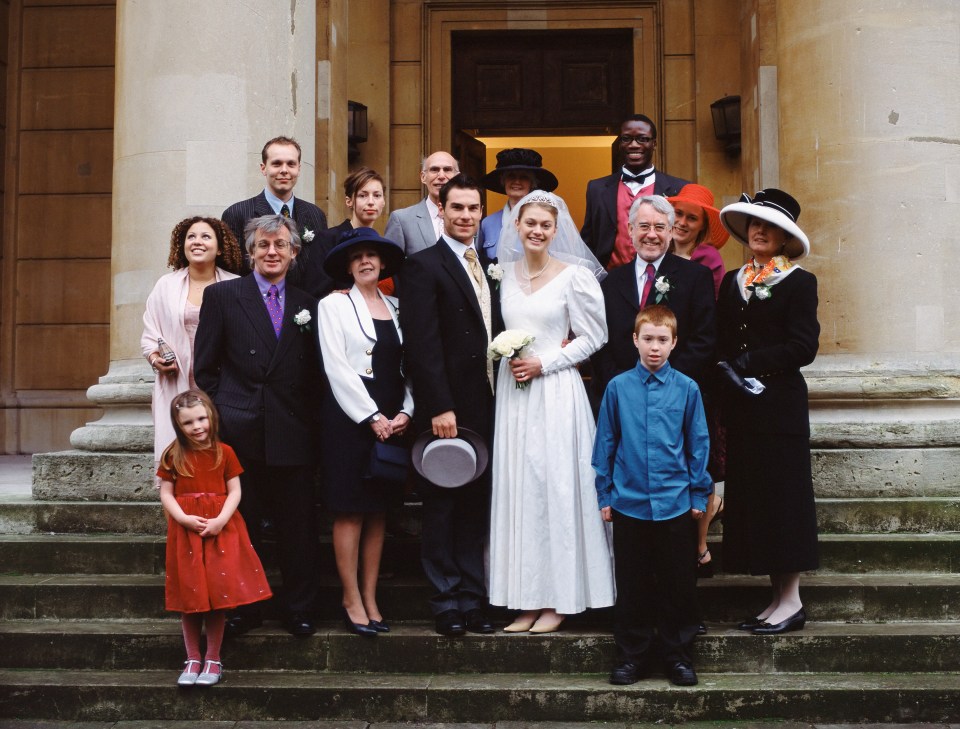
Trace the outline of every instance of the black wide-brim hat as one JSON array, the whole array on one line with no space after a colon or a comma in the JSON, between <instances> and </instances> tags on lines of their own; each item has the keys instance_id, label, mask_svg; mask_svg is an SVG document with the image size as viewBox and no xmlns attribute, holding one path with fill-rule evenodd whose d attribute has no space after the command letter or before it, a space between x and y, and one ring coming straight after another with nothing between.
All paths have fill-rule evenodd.
<instances>
[{"instance_id":1,"label":"black wide-brim hat","mask_svg":"<svg viewBox=\"0 0 960 729\"><path fill-rule=\"evenodd\" d=\"M458 426L456 438L439 438L429 430L423 432L416 440L411 451L411 460L414 467L421 476L434 485L446 488L458 488L478 479L486 469L489 457L486 442L478 433Z\"/></svg>"},{"instance_id":2,"label":"black wide-brim hat","mask_svg":"<svg viewBox=\"0 0 960 729\"><path fill-rule=\"evenodd\" d=\"M380 257L383 265L379 278L383 279L392 276L397 273L405 257L404 251L400 245L379 235L373 228L365 227L358 227L342 234L337 245L328 253L323 263L324 271L334 279L338 281L351 281L352 277L348 272L349 255L355 247L367 247L375 249Z\"/></svg>"},{"instance_id":3,"label":"black wide-brim hat","mask_svg":"<svg viewBox=\"0 0 960 729\"><path fill-rule=\"evenodd\" d=\"M550 192L556 189L559 183L555 175L542 166L542 156L534 150L525 148L511 148L497 152L497 163L495 169L483 176L480 180L481 185L486 189L501 194L506 194L502 181L502 173L512 171L528 171L536 178L530 190L541 189Z\"/></svg>"}]
</instances>

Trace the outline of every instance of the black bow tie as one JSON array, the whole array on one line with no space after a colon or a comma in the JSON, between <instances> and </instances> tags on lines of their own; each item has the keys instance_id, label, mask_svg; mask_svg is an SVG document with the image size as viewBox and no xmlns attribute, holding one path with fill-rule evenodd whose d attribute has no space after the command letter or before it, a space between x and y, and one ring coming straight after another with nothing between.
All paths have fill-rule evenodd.
<instances>
[{"instance_id":1,"label":"black bow tie","mask_svg":"<svg viewBox=\"0 0 960 729\"><path fill-rule=\"evenodd\" d=\"M636 174L631 173L625 169L621 169L622 181L625 183L635 182L643 186L645 180L654 174L654 170L652 168L647 171Z\"/></svg>"}]
</instances>

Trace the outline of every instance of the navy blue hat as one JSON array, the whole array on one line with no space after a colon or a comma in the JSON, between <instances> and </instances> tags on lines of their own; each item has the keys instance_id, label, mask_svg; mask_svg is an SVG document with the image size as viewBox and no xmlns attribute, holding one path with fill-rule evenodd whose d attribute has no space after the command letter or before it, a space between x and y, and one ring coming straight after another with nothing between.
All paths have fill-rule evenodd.
<instances>
[{"instance_id":1,"label":"navy blue hat","mask_svg":"<svg viewBox=\"0 0 960 729\"><path fill-rule=\"evenodd\" d=\"M349 282L352 278L348 271L349 254L356 247L369 247L375 249L380 257L383 264L383 269L380 273L380 279L390 277L396 273L405 257L405 253L400 245L379 235L372 227L358 227L344 233L340 238L338 243L326 256L323 266L326 273L336 280Z\"/></svg>"}]
</instances>

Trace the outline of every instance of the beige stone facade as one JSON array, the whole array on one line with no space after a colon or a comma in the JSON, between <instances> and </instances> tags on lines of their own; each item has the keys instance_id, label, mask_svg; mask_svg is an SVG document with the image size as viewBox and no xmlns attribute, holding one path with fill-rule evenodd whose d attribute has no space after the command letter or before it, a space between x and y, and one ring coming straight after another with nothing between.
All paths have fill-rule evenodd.
<instances>
[{"instance_id":1,"label":"beige stone facade","mask_svg":"<svg viewBox=\"0 0 960 729\"><path fill-rule=\"evenodd\" d=\"M305 167L297 192L324 207L332 224L343 218L342 181L348 171L346 106L351 99L369 107L369 137L357 161L379 170L388 180L388 209L410 205L422 196L417 175L422 154L451 147L452 39L458 32L618 28L633 33L633 107L659 122L659 166L710 187L722 202L764 186L781 186L799 198L814 254L803 264L820 278L821 355L809 370L817 438L825 444L871 447L890 440L891 422L947 445L957 444L958 307L950 254L960 216L960 98L958 91L960 8L950 0L911 3L804 0L564 0L542 1L328 0L295 3L167 0L0 0L6 64L0 339L0 452L35 452L68 448L70 433L86 422L73 444L96 450L104 432L140 431L122 447L135 451L148 425L149 370L138 356L139 319L144 299L163 268L170 229L187 214L219 214L227 204L259 191L258 154L264 140L281 132L296 135L303 145ZM743 152L729 158L714 136L709 103L731 93L742 96ZM722 252L729 268L742 263L741 249L732 241ZM91 394L107 415L100 421L84 390L99 382Z\"/></svg>"}]
</instances>

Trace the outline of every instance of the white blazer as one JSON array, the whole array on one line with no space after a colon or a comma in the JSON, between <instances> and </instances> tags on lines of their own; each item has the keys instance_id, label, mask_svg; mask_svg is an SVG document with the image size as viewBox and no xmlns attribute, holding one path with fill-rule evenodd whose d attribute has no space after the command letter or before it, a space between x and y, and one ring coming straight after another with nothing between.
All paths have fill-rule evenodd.
<instances>
[{"instance_id":1,"label":"white blazer","mask_svg":"<svg viewBox=\"0 0 960 729\"><path fill-rule=\"evenodd\" d=\"M373 379L372 356L377 339L373 319L360 291L354 285L347 295L332 293L319 301L317 313L317 330L324 368L336 401L346 415L359 425L380 409L367 392L363 379ZM398 299L377 292L385 303L401 342L403 338L398 318ZM410 418L414 415L411 383L407 381L402 409ZM384 413L389 417L396 415Z\"/></svg>"}]
</instances>

